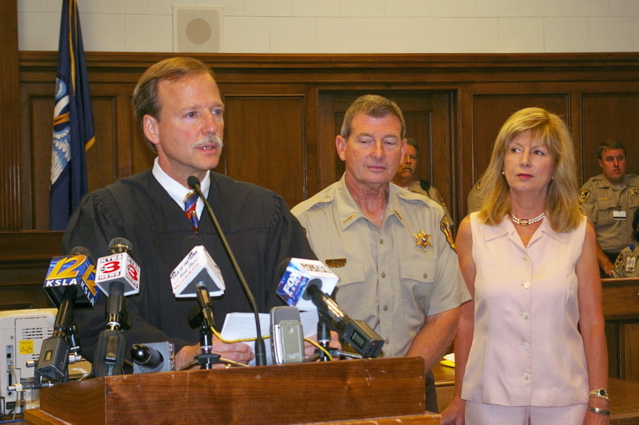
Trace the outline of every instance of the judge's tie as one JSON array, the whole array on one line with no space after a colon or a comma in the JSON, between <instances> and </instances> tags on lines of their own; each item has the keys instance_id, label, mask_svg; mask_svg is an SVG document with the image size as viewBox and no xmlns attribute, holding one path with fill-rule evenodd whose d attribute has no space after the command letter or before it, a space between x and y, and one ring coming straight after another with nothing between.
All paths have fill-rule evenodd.
<instances>
[{"instance_id":1,"label":"judge's tie","mask_svg":"<svg viewBox=\"0 0 639 425\"><path fill-rule=\"evenodd\" d=\"M184 200L185 208L185 212L188 219L192 222L195 233L199 232L198 231L199 220L198 219L196 209L198 194L195 190L186 195Z\"/></svg>"}]
</instances>

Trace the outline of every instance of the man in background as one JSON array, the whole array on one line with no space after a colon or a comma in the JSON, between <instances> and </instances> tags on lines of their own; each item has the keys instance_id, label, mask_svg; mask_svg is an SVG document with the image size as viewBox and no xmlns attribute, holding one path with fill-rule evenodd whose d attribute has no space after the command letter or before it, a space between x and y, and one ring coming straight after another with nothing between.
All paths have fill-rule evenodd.
<instances>
[{"instance_id":1,"label":"man in background","mask_svg":"<svg viewBox=\"0 0 639 425\"><path fill-rule=\"evenodd\" d=\"M453 339L458 319L459 305L470 298L461 275L451 233L441 206L427 197L403 190L390 183L406 153L405 126L402 112L396 104L381 96L367 95L357 99L346 112L341 132L336 138L336 147L340 159L345 161L346 169L342 179L291 209L306 231L313 250L340 278L335 296L337 302L352 317L364 320L386 341L382 352L383 357L422 356L427 372L443 356ZM433 376L429 371L426 381L426 410L437 412L437 402Z\"/></svg>"},{"instance_id":2,"label":"man in background","mask_svg":"<svg viewBox=\"0 0 639 425\"><path fill-rule=\"evenodd\" d=\"M451 231L454 227L454 223L448 209L446 204L437 189L426 179L414 180L414 176L418 160L419 147L415 139L411 138L406 138L406 153L403 162L401 162L396 174L393 178L393 182L398 186L408 190L412 192L421 194L431 199L441 205Z\"/></svg>"},{"instance_id":3,"label":"man in background","mask_svg":"<svg viewBox=\"0 0 639 425\"><path fill-rule=\"evenodd\" d=\"M480 210L482 205L484 196L482 192L481 179L479 179L473 186L469 192L467 198L467 213L468 215L472 213Z\"/></svg>"},{"instance_id":4,"label":"man in background","mask_svg":"<svg viewBox=\"0 0 639 425\"><path fill-rule=\"evenodd\" d=\"M602 173L589 179L582 187L580 191L581 209L588 218L590 224L594 226L596 233L598 245L598 251L597 255L602 277L611 277L614 262L621 250L630 244L633 231L632 222L635 212L639 207L639 177L633 174L626 174L626 147L618 141L609 140L602 143L598 148L597 153L599 165L602 169Z\"/></svg>"}]
</instances>

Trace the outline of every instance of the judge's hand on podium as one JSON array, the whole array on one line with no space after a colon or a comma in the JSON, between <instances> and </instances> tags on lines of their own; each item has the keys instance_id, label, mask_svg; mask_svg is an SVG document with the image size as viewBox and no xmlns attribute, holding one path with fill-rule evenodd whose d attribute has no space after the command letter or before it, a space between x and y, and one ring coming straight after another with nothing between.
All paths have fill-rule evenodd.
<instances>
[{"instance_id":1,"label":"judge's hand on podium","mask_svg":"<svg viewBox=\"0 0 639 425\"><path fill-rule=\"evenodd\" d=\"M225 343L220 341L217 337L213 337L213 353L218 354L225 359L231 360L240 363L247 364L254 358L254 354L251 349L247 344L239 342L231 343ZM183 347L175 356L176 369L179 369L193 361L195 357L202 354L200 343ZM213 365L213 368L222 368L226 366L222 363Z\"/></svg>"}]
</instances>

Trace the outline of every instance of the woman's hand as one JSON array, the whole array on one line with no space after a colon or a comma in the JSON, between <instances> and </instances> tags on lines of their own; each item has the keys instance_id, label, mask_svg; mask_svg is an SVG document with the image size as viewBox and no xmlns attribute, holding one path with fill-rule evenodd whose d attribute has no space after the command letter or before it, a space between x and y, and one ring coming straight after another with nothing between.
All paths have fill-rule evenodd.
<instances>
[{"instance_id":1,"label":"woman's hand","mask_svg":"<svg viewBox=\"0 0 639 425\"><path fill-rule=\"evenodd\" d=\"M446 409L442 413L442 425L464 425L465 419L465 401L456 395Z\"/></svg>"}]
</instances>

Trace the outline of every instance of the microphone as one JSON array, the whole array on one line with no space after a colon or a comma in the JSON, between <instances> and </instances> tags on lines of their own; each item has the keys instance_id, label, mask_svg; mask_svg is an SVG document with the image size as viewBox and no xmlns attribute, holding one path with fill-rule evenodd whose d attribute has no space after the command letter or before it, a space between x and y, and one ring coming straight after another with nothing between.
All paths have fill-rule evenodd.
<instances>
[{"instance_id":1,"label":"microphone","mask_svg":"<svg viewBox=\"0 0 639 425\"><path fill-rule=\"evenodd\" d=\"M78 290L74 302L74 308L81 308L94 307L98 299L100 292L99 288L95 284L95 265L91 259L91 255L88 249L80 246L73 247L69 254L65 256L54 257L51 261L43 286L47 294L55 306L59 307L63 300L67 288L75 286Z\"/></svg>"},{"instance_id":2,"label":"microphone","mask_svg":"<svg viewBox=\"0 0 639 425\"><path fill-rule=\"evenodd\" d=\"M273 354L273 360L275 364L292 363L304 362L304 348L303 333L300 316L299 308L288 306L276 306L271 309L271 346Z\"/></svg>"},{"instance_id":3,"label":"microphone","mask_svg":"<svg viewBox=\"0 0 639 425\"><path fill-rule=\"evenodd\" d=\"M203 325L209 331L215 327L213 309L210 300L210 294L206 286L200 282L196 284L198 305L193 308L189 313L188 318L190 326L195 329Z\"/></svg>"},{"instance_id":4,"label":"microphone","mask_svg":"<svg viewBox=\"0 0 639 425\"><path fill-rule=\"evenodd\" d=\"M95 281L96 285L104 292L106 296L111 297L110 291L119 290L120 283L122 287L122 295L127 296L139 293L140 277L140 268L130 255L131 249L131 244L126 238L115 238L110 241L108 256L99 258L96 267L97 271Z\"/></svg>"},{"instance_id":5,"label":"microphone","mask_svg":"<svg viewBox=\"0 0 639 425\"><path fill-rule=\"evenodd\" d=\"M315 283L316 282L310 281L307 291L310 295L313 302L317 307L320 315L329 319L329 326L339 334L353 348L363 357L374 358L378 356L384 344L382 337L378 334L364 321L351 319L332 298L323 293Z\"/></svg>"},{"instance_id":6,"label":"microphone","mask_svg":"<svg viewBox=\"0 0 639 425\"><path fill-rule=\"evenodd\" d=\"M171 283L174 295L178 298L197 297L198 304L188 314L189 325L194 329L200 328L200 344L203 355L196 357L204 368L210 368L212 364L217 362L219 356L212 354L213 343L214 315L210 297L223 295L225 287L222 275L217 265L212 259L198 236L194 235L187 237L183 243L183 250L189 252L185 257L171 273ZM213 291L208 289L207 285L214 287ZM190 246L194 247L189 251L187 250Z\"/></svg>"},{"instance_id":7,"label":"microphone","mask_svg":"<svg viewBox=\"0 0 639 425\"><path fill-rule=\"evenodd\" d=\"M133 364L133 374L173 371L175 370L174 354L175 356L174 344L169 342L157 342L159 343L136 344L132 346L131 353Z\"/></svg>"},{"instance_id":8,"label":"microphone","mask_svg":"<svg viewBox=\"0 0 639 425\"><path fill-rule=\"evenodd\" d=\"M289 305L298 307L301 310L314 310L317 308L306 290L311 280L316 285L320 287L323 292L329 295L333 292L337 284L339 277L330 270L330 268L320 261L307 259L295 258L287 258L281 262L279 269L279 273L282 277L276 289L276 293Z\"/></svg>"},{"instance_id":9,"label":"microphone","mask_svg":"<svg viewBox=\"0 0 639 425\"><path fill-rule=\"evenodd\" d=\"M86 248L78 246L73 248L68 256L53 257L45 279L44 288L51 300L58 309L54 324L54 330L52 336L43 341L34 376L39 383L42 377L52 380L68 380L68 372L67 368L70 360L74 363L80 359L79 353L80 349L77 339L77 328L73 322L74 318L73 311L75 307L82 307L93 306L97 300L100 291L94 285L95 269L90 253ZM74 356L70 359L70 352L74 352Z\"/></svg>"},{"instance_id":10,"label":"microphone","mask_svg":"<svg viewBox=\"0 0 639 425\"><path fill-rule=\"evenodd\" d=\"M193 308L189 313L188 318L190 326L194 329L200 328L200 346L202 354L195 357L202 369L210 369L214 363L220 363L220 354L213 354L213 332L215 324L213 310L210 300L210 295L208 290L202 282L197 282L196 287L198 305Z\"/></svg>"},{"instance_id":11,"label":"microphone","mask_svg":"<svg viewBox=\"0 0 639 425\"><path fill-rule=\"evenodd\" d=\"M198 305L201 312L202 318L206 326L211 329L215 327L214 320L214 316L213 309L210 302L210 296L206 286L202 283L200 281L197 285L197 295Z\"/></svg>"},{"instance_id":12,"label":"microphone","mask_svg":"<svg viewBox=\"0 0 639 425\"><path fill-rule=\"evenodd\" d=\"M373 358L378 356L385 341L364 321L351 319L337 303L325 293L325 286L332 287L331 292L337 282L338 278L328 267L319 261L292 258L289 262L282 274L282 278L276 290L288 305L294 306L298 305L304 301L309 299L317 309L320 317L326 319L331 329L337 332L343 340L347 342L363 357ZM284 267L285 261L280 265L280 270Z\"/></svg>"},{"instance_id":13,"label":"microphone","mask_svg":"<svg viewBox=\"0 0 639 425\"><path fill-rule=\"evenodd\" d=\"M170 277L173 293L176 298L186 298L197 297L198 290L197 285L199 282L207 287L209 291L209 295L213 297L223 295L225 290L225 284L220 269L211 257L199 238L195 235L187 237L182 245L185 252L189 246L193 247L175 269L171 272Z\"/></svg>"},{"instance_id":14,"label":"microphone","mask_svg":"<svg viewBox=\"0 0 639 425\"><path fill-rule=\"evenodd\" d=\"M93 363L93 373L95 377L118 375L122 373L122 368L124 364L126 339L122 331L131 327L131 320L126 309L124 295L139 294L140 268L131 257L131 244L126 238L113 238L109 245L108 255L99 259L97 264L96 283L105 294L109 297L106 306L107 328L100 332Z\"/></svg>"},{"instance_id":15,"label":"microphone","mask_svg":"<svg viewBox=\"0 0 639 425\"><path fill-rule=\"evenodd\" d=\"M256 334L256 339L254 348L256 365L261 366L267 364L266 357L266 351L263 337L262 336L259 318L259 313L255 299L247 283L228 242L223 232L215 214L211 206L206 197L201 190L200 186L200 182L198 178L194 176L189 176L187 180L189 186L196 191L203 202L210 216L228 257L231 262L240 283L247 297L248 301L255 316Z\"/></svg>"}]
</instances>

